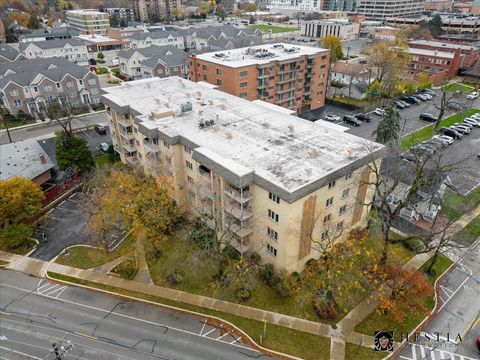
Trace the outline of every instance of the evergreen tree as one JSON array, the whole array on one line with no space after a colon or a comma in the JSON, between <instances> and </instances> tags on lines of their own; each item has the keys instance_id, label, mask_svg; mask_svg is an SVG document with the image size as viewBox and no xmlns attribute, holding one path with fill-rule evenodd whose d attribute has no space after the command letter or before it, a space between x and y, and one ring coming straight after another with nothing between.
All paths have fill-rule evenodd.
<instances>
[{"instance_id":1,"label":"evergreen tree","mask_svg":"<svg viewBox=\"0 0 480 360\"><path fill-rule=\"evenodd\" d=\"M390 105L385 110L385 112L378 124L377 128L374 133L375 137L375 141L385 145L395 145L398 143L400 136L400 115L397 109Z\"/></svg>"},{"instance_id":2,"label":"evergreen tree","mask_svg":"<svg viewBox=\"0 0 480 360\"><path fill-rule=\"evenodd\" d=\"M75 173L78 172L82 174L86 173L92 170L95 165L93 157L87 145L87 143L84 139L74 135L69 136L63 131L57 133L55 144L57 161L59 168L63 170L70 169Z\"/></svg>"},{"instance_id":3,"label":"evergreen tree","mask_svg":"<svg viewBox=\"0 0 480 360\"><path fill-rule=\"evenodd\" d=\"M110 27L114 28L118 28L119 26L119 20L117 15L115 14L110 17Z\"/></svg>"}]
</instances>

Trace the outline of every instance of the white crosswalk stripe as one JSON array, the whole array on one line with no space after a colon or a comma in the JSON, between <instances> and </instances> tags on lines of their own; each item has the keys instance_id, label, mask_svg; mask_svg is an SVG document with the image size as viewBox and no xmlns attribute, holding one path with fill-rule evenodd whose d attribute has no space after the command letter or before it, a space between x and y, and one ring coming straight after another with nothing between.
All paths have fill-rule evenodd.
<instances>
[{"instance_id":1,"label":"white crosswalk stripe","mask_svg":"<svg viewBox=\"0 0 480 360\"><path fill-rule=\"evenodd\" d=\"M41 280L38 285L36 291L36 293L46 296L51 297L58 298L63 292L67 287L63 285Z\"/></svg>"},{"instance_id":2,"label":"white crosswalk stripe","mask_svg":"<svg viewBox=\"0 0 480 360\"><path fill-rule=\"evenodd\" d=\"M426 360L424 359L433 360L477 360L479 359L468 357L468 356L456 354L446 350L438 349L433 348L416 344L410 344L408 349L409 349L412 355L403 353L399 357L400 359L411 360Z\"/></svg>"}]
</instances>

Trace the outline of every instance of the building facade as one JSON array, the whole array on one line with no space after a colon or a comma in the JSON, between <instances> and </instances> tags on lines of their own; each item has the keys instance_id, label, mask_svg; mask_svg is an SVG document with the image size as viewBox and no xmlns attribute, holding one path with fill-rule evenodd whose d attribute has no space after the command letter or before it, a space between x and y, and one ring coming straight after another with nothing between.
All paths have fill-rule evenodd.
<instances>
[{"instance_id":1,"label":"building facade","mask_svg":"<svg viewBox=\"0 0 480 360\"><path fill-rule=\"evenodd\" d=\"M68 24L73 28L87 34L93 34L106 35L110 26L108 14L93 10L71 10L66 12L67 20Z\"/></svg>"},{"instance_id":2,"label":"building facade","mask_svg":"<svg viewBox=\"0 0 480 360\"><path fill-rule=\"evenodd\" d=\"M181 5L179 1L175 0L133 0L131 1L134 13L136 19L142 22L146 23L153 22L151 23L159 22L170 15L174 8Z\"/></svg>"},{"instance_id":3,"label":"building facade","mask_svg":"<svg viewBox=\"0 0 480 360\"><path fill-rule=\"evenodd\" d=\"M337 37L342 40L351 40L356 39L359 35L360 27L359 23L350 22L349 20L316 20L312 21L307 21L301 24L301 35L309 37L322 38L329 35L333 35Z\"/></svg>"},{"instance_id":4,"label":"building facade","mask_svg":"<svg viewBox=\"0 0 480 360\"><path fill-rule=\"evenodd\" d=\"M128 23L130 21L134 21L135 17L133 9L129 8L104 8L103 11L109 15L109 17L116 16L118 20L124 20Z\"/></svg>"},{"instance_id":5,"label":"building facade","mask_svg":"<svg viewBox=\"0 0 480 360\"><path fill-rule=\"evenodd\" d=\"M468 17L460 18L454 17L442 16L442 24L443 22L442 30L446 33L450 34L453 33L457 34L474 35L478 35L480 32L480 19L477 17ZM386 17L384 22L388 25L395 26L403 26L418 25L422 20L427 21L431 18L425 17L417 17L415 18L399 16Z\"/></svg>"},{"instance_id":6,"label":"building facade","mask_svg":"<svg viewBox=\"0 0 480 360\"><path fill-rule=\"evenodd\" d=\"M139 28L129 27L125 27L127 28L109 28L108 33L108 37L118 40L122 42L124 48L128 48L131 47L131 38L134 34L139 33L143 33L144 31L143 29Z\"/></svg>"},{"instance_id":7,"label":"building facade","mask_svg":"<svg viewBox=\"0 0 480 360\"><path fill-rule=\"evenodd\" d=\"M57 57L64 58L72 62L78 63L80 65L88 65L89 56L87 44L77 39L54 39L56 40L28 42L20 43L19 48L21 52L27 59L42 58L50 58Z\"/></svg>"},{"instance_id":8,"label":"building facade","mask_svg":"<svg viewBox=\"0 0 480 360\"><path fill-rule=\"evenodd\" d=\"M48 103L52 101L58 101L61 106L68 105L74 107L87 106L100 103L100 84L96 74L89 71L88 67L76 65L65 59L57 58L43 59L39 58L17 62L0 64L0 96L5 107L14 115L20 111L37 116L45 116Z\"/></svg>"},{"instance_id":9,"label":"building facade","mask_svg":"<svg viewBox=\"0 0 480 360\"><path fill-rule=\"evenodd\" d=\"M195 81L204 81L217 86L221 90L233 95L250 100L258 99L299 112L324 107L328 74L328 68L330 52L326 49L286 44L275 44L244 48L223 52L214 52L191 56L189 64L189 78Z\"/></svg>"},{"instance_id":10,"label":"building facade","mask_svg":"<svg viewBox=\"0 0 480 360\"><path fill-rule=\"evenodd\" d=\"M351 229L366 226L369 207L364 205L371 201L374 191L368 184L374 177L368 165L383 153L383 146L331 128L323 120L314 123L285 113L285 109L253 103L197 83L175 77L164 78L146 79L106 88L102 100L106 106L113 143L123 162L142 169L149 174L163 174L171 177L172 187L176 202L194 218L198 217L228 241L230 245L242 254L249 250L260 253L263 263L272 263L278 270L301 271L309 259L318 258L320 253L311 240L326 241L330 237L345 238Z\"/></svg>"},{"instance_id":11,"label":"building facade","mask_svg":"<svg viewBox=\"0 0 480 360\"><path fill-rule=\"evenodd\" d=\"M131 48L143 48L148 47L152 45L161 46L169 45L184 49L184 37L179 32L173 31L154 31L156 32L138 33L134 33L131 38Z\"/></svg>"},{"instance_id":12,"label":"building facade","mask_svg":"<svg viewBox=\"0 0 480 360\"><path fill-rule=\"evenodd\" d=\"M422 14L424 10L424 0L407 0L403 1L387 0L361 0L358 2L357 11L358 13L365 16L367 20L383 19L390 17L414 17Z\"/></svg>"},{"instance_id":13,"label":"building facade","mask_svg":"<svg viewBox=\"0 0 480 360\"><path fill-rule=\"evenodd\" d=\"M266 5L269 11L273 13L278 13L293 16L297 13L311 13L323 10L322 9L322 0L300 0L293 2L289 0L267 0Z\"/></svg>"}]
</instances>

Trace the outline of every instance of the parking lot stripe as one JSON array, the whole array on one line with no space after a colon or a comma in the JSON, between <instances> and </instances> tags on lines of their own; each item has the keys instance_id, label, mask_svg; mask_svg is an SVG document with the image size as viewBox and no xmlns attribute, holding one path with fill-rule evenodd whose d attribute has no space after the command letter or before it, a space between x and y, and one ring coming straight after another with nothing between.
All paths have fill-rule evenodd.
<instances>
[{"instance_id":1,"label":"parking lot stripe","mask_svg":"<svg viewBox=\"0 0 480 360\"><path fill-rule=\"evenodd\" d=\"M203 322L203 324L202 328L200 332L200 335L204 334L203 333L203 331L206 325L206 322Z\"/></svg>"},{"instance_id":2,"label":"parking lot stripe","mask_svg":"<svg viewBox=\"0 0 480 360\"><path fill-rule=\"evenodd\" d=\"M216 328L212 328L212 329L203 335L202 336L206 337L207 336L211 333L216 330Z\"/></svg>"}]
</instances>

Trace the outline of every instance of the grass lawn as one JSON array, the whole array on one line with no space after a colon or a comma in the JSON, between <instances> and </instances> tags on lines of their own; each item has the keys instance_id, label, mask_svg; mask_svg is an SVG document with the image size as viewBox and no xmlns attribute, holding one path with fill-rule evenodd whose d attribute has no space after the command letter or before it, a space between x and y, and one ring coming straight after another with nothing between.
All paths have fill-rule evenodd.
<instances>
[{"instance_id":1,"label":"grass lawn","mask_svg":"<svg viewBox=\"0 0 480 360\"><path fill-rule=\"evenodd\" d=\"M445 194L444 202L442 212L451 220L456 220L480 203L480 188L478 188L467 196L463 196L455 193L449 192Z\"/></svg>"},{"instance_id":2,"label":"grass lawn","mask_svg":"<svg viewBox=\"0 0 480 360\"><path fill-rule=\"evenodd\" d=\"M459 243L465 246L470 246L479 236L480 238L480 216L478 216L470 222L470 223L454 236L454 240L458 243Z\"/></svg>"},{"instance_id":3,"label":"grass lawn","mask_svg":"<svg viewBox=\"0 0 480 360\"><path fill-rule=\"evenodd\" d=\"M11 249L6 248L4 245L5 244L0 243L0 251L8 252L11 253L19 255L24 255L31 251L36 244L36 242L32 240L29 240L28 243L23 246L17 248Z\"/></svg>"},{"instance_id":4,"label":"grass lawn","mask_svg":"<svg viewBox=\"0 0 480 360\"><path fill-rule=\"evenodd\" d=\"M106 74L108 73L108 69L103 67L100 67L96 69L96 74L99 75Z\"/></svg>"},{"instance_id":5,"label":"grass lawn","mask_svg":"<svg viewBox=\"0 0 480 360\"><path fill-rule=\"evenodd\" d=\"M101 265L111 261L121 256L133 254L134 250L134 236L131 234L112 252L107 253L101 249L82 246L77 246L68 250L68 255L64 254L58 257L56 261L57 263L82 269L87 269Z\"/></svg>"},{"instance_id":6,"label":"grass lawn","mask_svg":"<svg viewBox=\"0 0 480 360\"><path fill-rule=\"evenodd\" d=\"M332 100L339 102L349 105L354 105L360 107L362 107L366 105L366 102L364 101L352 98L344 97L336 97Z\"/></svg>"},{"instance_id":7,"label":"grass lawn","mask_svg":"<svg viewBox=\"0 0 480 360\"><path fill-rule=\"evenodd\" d=\"M434 130L434 124L431 124L412 133L402 138L399 146L403 149L407 149L422 142L423 141L428 139L434 135L433 128ZM466 118L480 111L479 109L472 108L464 112L456 114L442 120L439 127L444 127L449 126Z\"/></svg>"},{"instance_id":8,"label":"grass lawn","mask_svg":"<svg viewBox=\"0 0 480 360\"><path fill-rule=\"evenodd\" d=\"M371 348L367 347L361 346L347 342L345 350L345 359L352 360L362 360L366 359L373 360L381 360L389 354L385 352L378 352Z\"/></svg>"},{"instance_id":9,"label":"grass lawn","mask_svg":"<svg viewBox=\"0 0 480 360\"><path fill-rule=\"evenodd\" d=\"M469 85L468 85L461 83L453 83L449 85L448 84L447 91L450 92L455 92L459 91L463 93L468 93L472 92L475 88Z\"/></svg>"},{"instance_id":10,"label":"grass lawn","mask_svg":"<svg viewBox=\"0 0 480 360\"><path fill-rule=\"evenodd\" d=\"M21 120L7 121L7 125L8 129L9 129L25 125L32 124L36 122L35 119L31 119L33 120ZM5 125L3 121L0 124L0 129L5 129Z\"/></svg>"},{"instance_id":11,"label":"grass lawn","mask_svg":"<svg viewBox=\"0 0 480 360\"><path fill-rule=\"evenodd\" d=\"M255 28L261 30L262 32L267 33L270 31L273 33L291 32L299 30L299 28L295 27L282 27L270 25L260 24L256 25L250 25L251 28Z\"/></svg>"},{"instance_id":12,"label":"grass lawn","mask_svg":"<svg viewBox=\"0 0 480 360\"><path fill-rule=\"evenodd\" d=\"M114 67L110 68L110 70L115 76L119 74L120 72L118 65L117 67Z\"/></svg>"},{"instance_id":13,"label":"grass lawn","mask_svg":"<svg viewBox=\"0 0 480 360\"><path fill-rule=\"evenodd\" d=\"M400 342L400 337L402 333L409 333L426 317L434 306L434 301L433 296L426 296L423 300L425 305L425 309L419 309L416 311L408 311L407 316L402 323L395 323L388 314L384 314L377 311L371 314L355 328L355 331L373 336L375 331L384 330L390 330L394 331L395 340ZM448 258L441 254L434 266L435 275L426 275L430 282L433 284L436 279L450 266L451 262ZM426 269L429 263L426 263L421 269Z\"/></svg>"},{"instance_id":14,"label":"grass lawn","mask_svg":"<svg viewBox=\"0 0 480 360\"><path fill-rule=\"evenodd\" d=\"M224 274L232 272L237 262L231 262L223 267L223 274L219 276L219 263L197 248L195 244L186 238L185 233L180 232L158 244L161 256L156 259L151 256L152 252L147 250L147 261L153 281L156 285L172 288L233 302L238 302L234 293L235 285L225 284L220 279ZM285 297L279 295L274 288L265 284L255 272L248 279L252 295L244 304L250 306L273 311L315 321L320 320L314 311L312 304L312 299L318 283L322 281L322 273L309 273L305 271L300 274L300 281L292 295ZM343 316L365 297L364 288L353 291L349 291L347 296L339 296L337 300ZM391 261L402 264L412 257L412 253L399 243L391 246L390 251ZM368 240L364 247L379 257L381 245L380 241ZM177 272L182 278L181 284L171 285L167 280L167 276ZM347 293L345 280L339 280L336 285L339 290L345 286L344 294ZM361 282L362 271L354 270Z\"/></svg>"},{"instance_id":15,"label":"grass lawn","mask_svg":"<svg viewBox=\"0 0 480 360\"><path fill-rule=\"evenodd\" d=\"M97 168L101 167L102 166L110 163L109 156L108 154L105 154L98 156L94 158L95 163Z\"/></svg>"},{"instance_id":16,"label":"grass lawn","mask_svg":"<svg viewBox=\"0 0 480 360\"><path fill-rule=\"evenodd\" d=\"M264 323L259 321L247 319L242 317L206 309L152 296L79 279L55 273L49 272L48 275L53 278L118 293L139 298L158 303L198 312L204 314L218 317L226 320L237 326L248 334L256 342L267 348L293 355L309 360L327 360L330 356L330 340L327 338L297 331L271 324L266 324L266 337L260 342L264 329Z\"/></svg>"}]
</instances>

